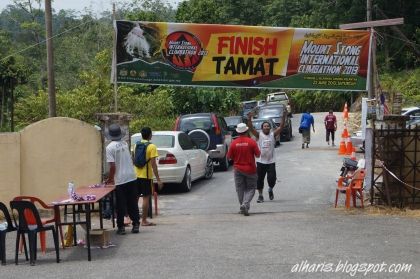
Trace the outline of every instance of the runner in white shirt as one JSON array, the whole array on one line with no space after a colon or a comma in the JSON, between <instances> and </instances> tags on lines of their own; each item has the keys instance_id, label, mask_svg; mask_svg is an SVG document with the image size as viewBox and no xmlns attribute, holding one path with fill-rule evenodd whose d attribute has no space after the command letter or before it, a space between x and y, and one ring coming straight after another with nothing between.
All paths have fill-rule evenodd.
<instances>
[{"instance_id":1,"label":"runner in white shirt","mask_svg":"<svg viewBox=\"0 0 420 279\"><path fill-rule=\"evenodd\" d=\"M261 126L261 132L259 133L255 130L252 124L252 117L254 116L254 112L250 112L248 115L248 126L251 132L255 137L258 145L261 151L261 156L257 160L257 173L258 177L257 184L257 189L259 193L258 197L257 202L260 203L264 201L263 192L265 177L267 173L267 181L269 186L268 191L269 196L270 200L274 199L273 189L276 183L277 178L276 173L274 153L275 149L275 137L279 136L284 126L286 111L284 111L283 116L281 120L280 126L273 131L271 131L271 126L268 121L264 121Z\"/></svg>"},{"instance_id":2,"label":"runner in white shirt","mask_svg":"<svg viewBox=\"0 0 420 279\"><path fill-rule=\"evenodd\" d=\"M121 235L125 235L124 218L127 212L132 222L132 233L139 233L139 210L137 202L137 180L128 145L123 139L122 141L123 134L119 125L117 124L111 124L106 135L108 139L112 140L106 148L106 158L110 168L108 179L104 182L107 184L115 184L116 190L117 214L117 234Z\"/></svg>"}]
</instances>

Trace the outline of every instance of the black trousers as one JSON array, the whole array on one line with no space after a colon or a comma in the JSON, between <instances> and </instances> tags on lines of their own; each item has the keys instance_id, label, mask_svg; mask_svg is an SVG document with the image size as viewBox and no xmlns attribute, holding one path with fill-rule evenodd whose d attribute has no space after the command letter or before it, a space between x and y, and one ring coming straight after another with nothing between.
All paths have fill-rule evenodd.
<instances>
[{"instance_id":1,"label":"black trousers","mask_svg":"<svg viewBox=\"0 0 420 279\"><path fill-rule=\"evenodd\" d=\"M124 216L128 213L133 225L135 224L139 224L139 210L137 202L138 201L137 196L138 196L137 191L137 180L135 180L130 182L116 186L117 216L117 227L120 228L124 227Z\"/></svg>"},{"instance_id":2,"label":"black trousers","mask_svg":"<svg viewBox=\"0 0 420 279\"><path fill-rule=\"evenodd\" d=\"M261 191L264 187L264 182L266 174L267 174L267 179L269 187L274 187L277 179L276 176L276 172L275 163L268 164L264 164L257 162L257 173L258 177L257 182L257 189Z\"/></svg>"},{"instance_id":3,"label":"black trousers","mask_svg":"<svg viewBox=\"0 0 420 279\"><path fill-rule=\"evenodd\" d=\"M331 133L331 138L334 143L335 133L335 129L326 129L326 141L329 141L329 137Z\"/></svg>"}]
</instances>

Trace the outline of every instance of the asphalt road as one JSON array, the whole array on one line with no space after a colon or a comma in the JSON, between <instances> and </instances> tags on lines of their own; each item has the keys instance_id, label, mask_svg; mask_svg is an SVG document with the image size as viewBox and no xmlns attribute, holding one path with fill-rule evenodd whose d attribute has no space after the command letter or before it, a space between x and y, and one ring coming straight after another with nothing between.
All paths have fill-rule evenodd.
<instances>
[{"instance_id":1,"label":"asphalt road","mask_svg":"<svg viewBox=\"0 0 420 279\"><path fill-rule=\"evenodd\" d=\"M420 219L389 216L373 216L360 209L348 211L343 209L343 196L340 200L340 208L334 209L335 183L343 159L337 155L337 148L329 147L325 142L322 121L325 113L315 113L316 125L309 149L301 149L301 138L297 131L300 114L293 117L294 137L292 141L283 143L276 150L276 164L278 181L274 191L275 199L270 202L265 190L266 202L257 205L255 197L248 217L238 214L239 207L234 187L232 167L226 172L216 172L211 180L202 180L194 183L190 193L167 192L159 197L160 215L153 219L157 226L141 228L140 234L112 235L112 242L117 246L106 249L93 249L91 262L87 261L86 249L79 247L61 250L61 263L55 264L51 241L47 242L48 250L46 255L39 254L36 267L32 267L21 258L19 267L13 264L14 234L7 239L7 249L8 265L0 267L0 278L243 278L351 278L353 273L355 278L419 278L420 264ZM392 273L388 268L400 268L392 264L412 264L410 272ZM381 264L385 271L378 272Z\"/></svg>"}]
</instances>

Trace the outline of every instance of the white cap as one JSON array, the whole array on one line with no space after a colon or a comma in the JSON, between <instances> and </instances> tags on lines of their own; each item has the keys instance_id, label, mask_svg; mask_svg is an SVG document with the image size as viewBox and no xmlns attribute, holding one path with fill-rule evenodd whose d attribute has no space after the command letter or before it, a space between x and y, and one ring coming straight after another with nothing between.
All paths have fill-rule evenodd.
<instances>
[{"instance_id":1,"label":"white cap","mask_svg":"<svg viewBox=\"0 0 420 279\"><path fill-rule=\"evenodd\" d=\"M240 123L237 125L236 132L240 134L242 133L245 133L248 129L247 125L244 123Z\"/></svg>"}]
</instances>

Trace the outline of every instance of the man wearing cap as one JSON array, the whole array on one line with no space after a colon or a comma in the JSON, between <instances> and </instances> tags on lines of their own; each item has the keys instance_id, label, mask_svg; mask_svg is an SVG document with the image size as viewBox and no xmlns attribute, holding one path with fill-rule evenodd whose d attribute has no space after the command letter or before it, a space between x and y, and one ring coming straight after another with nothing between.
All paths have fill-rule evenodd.
<instances>
[{"instance_id":1,"label":"man wearing cap","mask_svg":"<svg viewBox=\"0 0 420 279\"><path fill-rule=\"evenodd\" d=\"M281 132L284 127L286 115L286 110L284 110L281 120L280 126L273 131L271 129L272 127L268 121L264 121L261 126L261 130L258 134L252 124L252 118L254 115L253 111L248 114L248 125L250 128L250 132L255 136L256 140L261 151L261 156L257 160L257 187L259 194L257 201L259 203L264 202L263 192L265 176L267 175L268 189L269 199L272 200L274 199L273 189L276 183L277 178L276 176L275 155L274 157L275 150L275 146L276 142L275 138L280 135Z\"/></svg>"},{"instance_id":2,"label":"man wearing cap","mask_svg":"<svg viewBox=\"0 0 420 279\"><path fill-rule=\"evenodd\" d=\"M244 123L237 124L236 132L238 133L238 137L231 144L227 156L230 159L234 161L234 177L236 189L240 206L240 213L249 216L250 203L255 193L257 182L257 174L255 162L255 157L260 157L260 151L255 141L249 137L247 133L248 129L247 125Z\"/></svg>"},{"instance_id":3,"label":"man wearing cap","mask_svg":"<svg viewBox=\"0 0 420 279\"><path fill-rule=\"evenodd\" d=\"M139 210L137 202L137 180L128 145L122 138L124 135L119 125L117 124L111 124L106 135L108 139L112 141L106 148L106 158L110 169L108 179L104 182L107 184L115 184L116 190L117 216L117 234L121 235L125 235L124 218L127 211L129 216L132 221L132 233L138 233L140 224L139 219Z\"/></svg>"}]
</instances>

